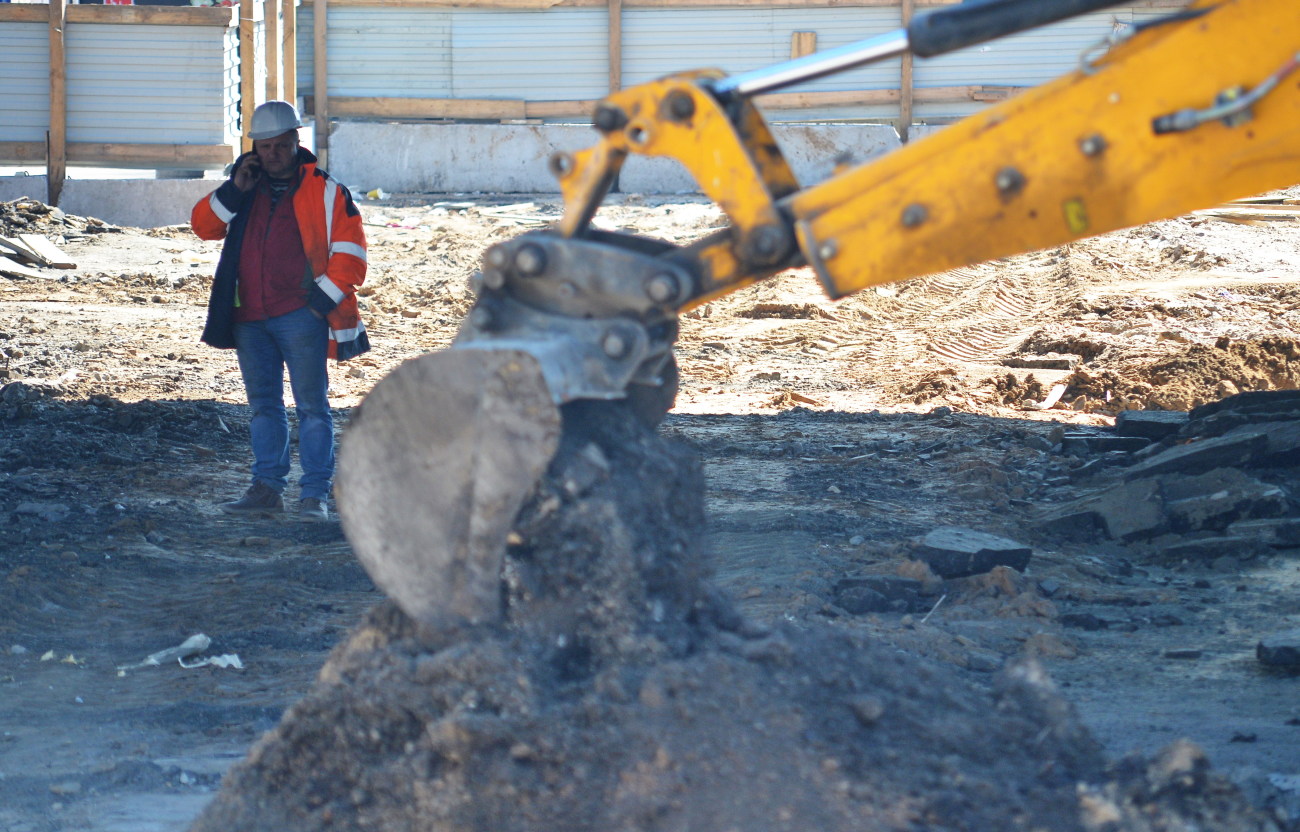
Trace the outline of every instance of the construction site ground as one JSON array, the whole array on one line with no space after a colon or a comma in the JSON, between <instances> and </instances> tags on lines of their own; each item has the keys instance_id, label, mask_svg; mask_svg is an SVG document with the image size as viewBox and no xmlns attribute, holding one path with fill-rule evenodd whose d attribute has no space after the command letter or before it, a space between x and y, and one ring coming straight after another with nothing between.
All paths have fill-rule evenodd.
<instances>
[{"instance_id":1,"label":"construction site ground","mask_svg":"<svg viewBox=\"0 0 1300 832\"><path fill-rule=\"evenodd\" d=\"M1203 213L828 301L806 269L787 273L685 314L678 351L682 392L661 430L703 456L712 571L746 617L773 625L829 624L989 683L1010 658L1037 657L1110 756L1154 753L1180 738L1190 739L1281 828L1300 828L1300 673L1256 656L1260 641L1300 628L1300 548L1271 541L1196 549L1208 529L1162 528L1126 537L1071 532L1050 519L1095 494L1123 487L1134 452L1105 450L1121 410L1185 411L1239 393L1300 387L1300 221L1264 205ZM3 832L185 830L217 793L221 778L309 687L328 654L382 597L353 557L339 524L225 516L216 506L248 486L248 417L234 354L198 343L219 244L199 241L186 227L116 228L28 203L0 206L0 234L42 233L58 244L77 267L0 281L0 823ZM402 361L447 346L471 303L470 279L485 246L558 219L560 203L541 197L410 195L361 203L370 243L370 274L361 296L373 351L332 370L331 397L341 429L368 390ZM685 243L722 226L719 210L697 198L614 195L597 224ZM951 525L1006 538L1032 551L1022 571L1003 567L945 580L921 563L918 540ZM1273 467L1241 473L1270 490L1232 519L1295 518L1296 467ZM211 644L186 662L235 654L242 667L133 664L202 632ZM904 593L879 603L881 576L907 579Z\"/></svg>"}]
</instances>

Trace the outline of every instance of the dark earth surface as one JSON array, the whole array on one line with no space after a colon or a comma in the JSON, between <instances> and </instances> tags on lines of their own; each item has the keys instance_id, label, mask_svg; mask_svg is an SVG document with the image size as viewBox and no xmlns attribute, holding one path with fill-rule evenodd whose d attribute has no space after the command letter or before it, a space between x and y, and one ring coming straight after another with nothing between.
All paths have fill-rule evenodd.
<instances>
[{"instance_id":1,"label":"dark earth surface","mask_svg":"<svg viewBox=\"0 0 1300 832\"><path fill-rule=\"evenodd\" d=\"M1296 828L1300 817L1300 675L1257 658L1260 640L1300 627L1300 547L1232 524L1297 516L1295 455L1225 457L1218 468L1127 478L1159 452L1206 441L1208 432L1121 451L1105 445L1124 409L1183 411L1243 392L1294 391L1300 379L1295 228L1183 219L827 304L803 274L760 285L688 315L679 352L684 390L660 432L679 452L639 436L593 490L528 528L531 553L512 551L514 614L506 626L451 632L417 628L385 602L355 560L338 524L223 516L215 505L246 487L247 417L232 356L196 344L214 249L180 229L116 230L29 210L29 223L58 239L79 265L43 280L1 280L0 497L0 830L171 830L199 828L313 828L336 827L445 828ZM400 360L445 344L468 305L467 279L484 244L554 215L554 204L412 199L365 207L373 244L365 313L377 350L332 374L340 427L366 390ZM923 562L923 538L946 526L999 536L1031 551L1027 565L944 579ZM686 240L717 224L707 205L627 201L615 207L611 225ZM243 669L165 665L118 671L200 632L212 639L204 655L238 654ZM1158 490L1163 513L1132 534L1108 535L1104 520L1137 522L1113 507L1088 515L1087 501L1113 494L1123 507L1144 483ZM1082 359L1067 370L1014 365L1067 351ZM1215 509L1173 505L1226 492ZM1035 408L1058 383L1067 386L1055 407Z\"/></svg>"}]
</instances>

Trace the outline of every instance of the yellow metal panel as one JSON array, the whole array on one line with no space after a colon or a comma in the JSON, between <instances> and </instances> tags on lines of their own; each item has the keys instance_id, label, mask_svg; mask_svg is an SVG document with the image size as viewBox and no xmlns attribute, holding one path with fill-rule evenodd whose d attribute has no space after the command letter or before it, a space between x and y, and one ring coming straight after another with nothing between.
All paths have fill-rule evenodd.
<instances>
[{"instance_id":1,"label":"yellow metal panel","mask_svg":"<svg viewBox=\"0 0 1300 832\"><path fill-rule=\"evenodd\" d=\"M817 267L829 294L836 298L878 283L937 272L1185 213L1190 210L1300 181L1300 72L1291 73L1253 108L1251 120L1233 127L1215 120L1185 132L1155 134L1152 120L1185 108L1209 108L1220 93L1240 86L1250 90L1293 61L1300 50L1300 18L1293 3L1272 0L1236 0L1216 5L1200 19L1152 28L1112 51L1092 75L1077 73L1031 91L870 164L789 198L806 257Z\"/></svg>"}]
</instances>

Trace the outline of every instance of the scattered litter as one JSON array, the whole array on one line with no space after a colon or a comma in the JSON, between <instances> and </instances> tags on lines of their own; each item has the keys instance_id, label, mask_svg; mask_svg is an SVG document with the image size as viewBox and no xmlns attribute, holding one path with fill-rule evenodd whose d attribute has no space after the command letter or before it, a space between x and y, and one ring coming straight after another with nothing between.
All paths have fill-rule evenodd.
<instances>
[{"instance_id":1,"label":"scattered litter","mask_svg":"<svg viewBox=\"0 0 1300 832\"><path fill-rule=\"evenodd\" d=\"M365 193L366 199L377 200L389 198L389 194L384 191L380 188L375 188Z\"/></svg>"},{"instance_id":2,"label":"scattered litter","mask_svg":"<svg viewBox=\"0 0 1300 832\"><path fill-rule=\"evenodd\" d=\"M1034 405L1035 409L1044 410L1050 409L1058 403L1064 394L1067 388L1065 384L1056 384L1051 390L1045 399L1040 403Z\"/></svg>"},{"instance_id":3,"label":"scattered litter","mask_svg":"<svg viewBox=\"0 0 1300 832\"><path fill-rule=\"evenodd\" d=\"M1300 775L1286 775L1274 773L1267 776L1268 781L1276 788L1283 791L1300 793Z\"/></svg>"},{"instance_id":4,"label":"scattered litter","mask_svg":"<svg viewBox=\"0 0 1300 832\"><path fill-rule=\"evenodd\" d=\"M237 654L223 654L218 656L204 658L188 664L182 659L179 660L180 667L187 669L193 669L210 666L226 669L244 669L241 659Z\"/></svg>"},{"instance_id":5,"label":"scattered litter","mask_svg":"<svg viewBox=\"0 0 1300 832\"><path fill-rule=\"evenodd\" d=\"M53 650L49 650L40 657L40 661L42 662L54 660L56 658L55 654Z\"/></svg>"},{"instance_id":6,"label":"scattered litter","mask_svg":"<svg viewBox=\"0 0 1300 832\"><path fill-rule=\"evenodd\" d=\"M211 638L201 633L189 637L180 645L153 653L140 662L135 664L118 666L119 672L161 665L175 660L179 662L184 658L201 653L211 645Z\"/></svg>"},{"instance_id":7,"label":"scattered litter","mask_svg":"<svg viewBox=\"0 0 1300 832\"><path fill-rule=\"evenodd\" d=\"M61 663L71 664L75 666L81 666L86 663L86 659L79 659L73 654L69 653L67 656L60 660Z\"/></svg>"}]
</instances>

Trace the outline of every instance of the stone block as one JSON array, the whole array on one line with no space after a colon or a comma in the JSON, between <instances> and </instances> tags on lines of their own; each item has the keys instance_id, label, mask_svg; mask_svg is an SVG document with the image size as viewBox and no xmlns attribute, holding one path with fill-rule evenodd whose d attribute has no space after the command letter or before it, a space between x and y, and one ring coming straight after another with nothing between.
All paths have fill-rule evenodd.
<instances>
[{"instance_id":1,"label":"stone block","mask_svg":"<svg viewBox=\"0 0 1300 832\"><path fill-rule=\"evenodd\" d=\"M1257 658L1262 663L1268 665L1295 668L1300 668L1300 629L1294 629L1269 635L1260 640L1256 649Z\"/></svg>"},{"instance_id":2,"label":"stone block","mask_svg":"<svg viewBox=\"0 0 1300 832\"><path fill-rule=\"evenodd\" d=\"M1130 410L1120 412L1116 418L1115 430L1118 435L1128 437L1142 437L1154 440L1159 440L1175 434L1189 422L1189 413L1185 411Z\"/></svg>"},{"instance_id":3,"label":"stone block","mask_svg":"<svg viewBox=\"0 0 1300 832\"><path fill-rule=\"evenodd\" d=\"M1239 433L1194 441L1168 449L1130 467L1125 473L1125 479L1132 480L1166 473L1196 474L1223 467L1240 467L1248 464L1268 447L1267 433L1255 425L1244 429Z\"/></svg>"},{"instance_id":4,"label":"stone block","mask_svg":"<svg viewBox=\"0 0 1300 832\"><path fill-rule=\"evenodd\" d=\"M926 562L935 573L946 578L961 577L985 573L997 566L1007 566L1018 571L1024 571L1033 553L1030 547L1008 539L962 527L942 526L931 531L920 541L914 553L916 557Z\"/></svg>"},{"instance_id":5,"label":"stone block","mask_svg":"<svg viewBox=\"0 0 1300 832\"><path fill-rule=\"evenodd\" d=\"M1290 507L1287 493L1282 488L1259 481L1234 468L1221 468L1200 475L1183 477L1169 476L1160 478L1165 507L1173 528L1177 531L1223 529L1231 522L1242 519L1279 517L1285 515Z\"/></svg>"},{"instance_id":6,"label":"stone block","mask_svg":"<svg viewBox=\"0 0 1300 832\"><path fill-rule=\"evenodd\" d=\"M1134 452L1142 449L1152 443L1149 438L1134 436L1119 436L1111 434L1094 434L1074 432L1067 432L1062 439L1062 452L1067 453L1077 452L1092 453L1103 453L1115 451Z\"/></svg>"},{"instance_id":7,"label":"stone block","mask_svg":"<svg viewBox=\"0 0 1300 832\"><path fill-rule=\"evenodd\" d=\"M1234 558L1238 560L1248 560L1260 554L1266 547L1259 537L1244 535L1221 535L1217 536L1186 539L1181 539L1161 547L1160 554L1164 560L1179 562L1184 561L1210 563L1224 557Z\"/></svg>"}]
</instances>

